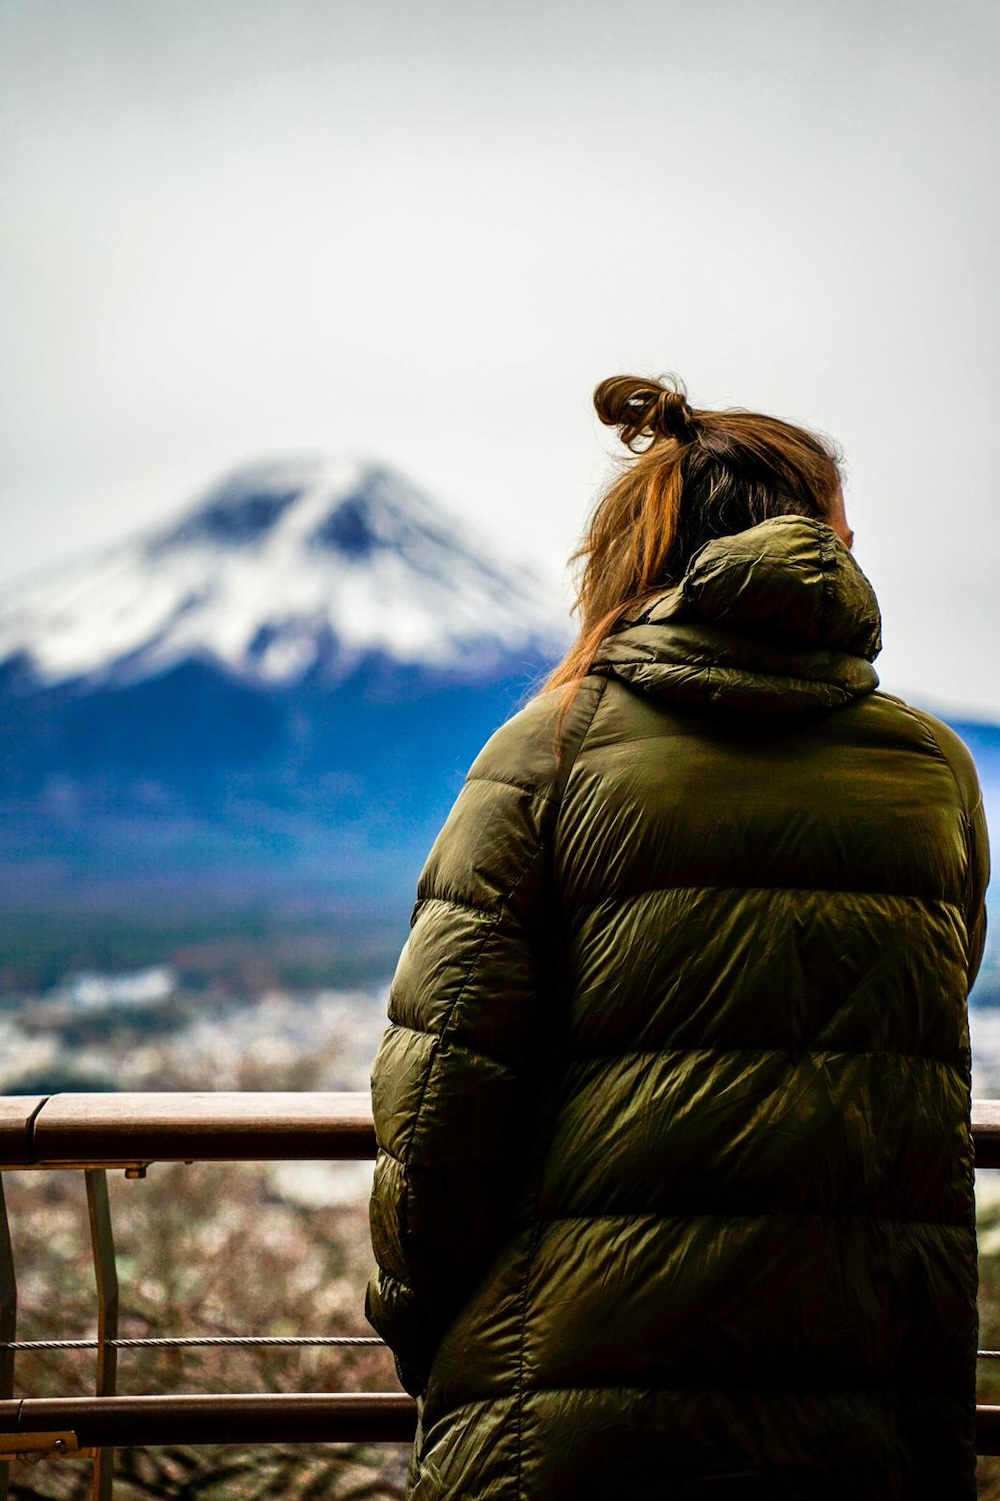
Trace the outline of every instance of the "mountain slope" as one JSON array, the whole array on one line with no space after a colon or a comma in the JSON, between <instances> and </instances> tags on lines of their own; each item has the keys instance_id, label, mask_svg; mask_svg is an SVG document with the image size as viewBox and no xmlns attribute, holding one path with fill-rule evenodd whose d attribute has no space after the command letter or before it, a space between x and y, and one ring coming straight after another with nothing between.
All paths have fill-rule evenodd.
<instances>
[{"instance_id":1,"label":"mountain slope","mask_svg":"<svg viewBox=\"0 0 1000 1501\"><path fill-rule=\"evenodd\" d=\"M17 586L0 601L0 865L18 877L5 883L7 905L248 902L282 893L291 900L375 901L408 892L427 845L482 741L538 682L568 633L561 600L527 569L500 561L397 473L357 461L256 464L229 477L179 522Z\"/></svg>"}]
</instances>

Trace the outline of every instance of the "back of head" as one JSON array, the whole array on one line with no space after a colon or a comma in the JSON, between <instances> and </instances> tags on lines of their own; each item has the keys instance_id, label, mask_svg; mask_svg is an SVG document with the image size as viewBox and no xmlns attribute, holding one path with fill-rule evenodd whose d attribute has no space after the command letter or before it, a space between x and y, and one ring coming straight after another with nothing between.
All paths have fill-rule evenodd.
<instances>
[{"instance_id":1,"label":"back of head","mask_svg":"<svg viewBox=\"0 0 1000 1501\"><path fill-rule=\"evenodd\" d=\"M600 497L583 542L572 560L582 564L576 608L580 617L580 636L548 681L549 688L575 683L586 674L603 639L622 615L679 581L695 554L713 538L742 532L774 516L794 514L826 521L840 492L840 476L835 448L813 433L780 419L741 410L710 411L691 408L679 380L618 376L599 383L593 401L601 422L617 428L630 456Z\"/></svg>"}]
</instances>

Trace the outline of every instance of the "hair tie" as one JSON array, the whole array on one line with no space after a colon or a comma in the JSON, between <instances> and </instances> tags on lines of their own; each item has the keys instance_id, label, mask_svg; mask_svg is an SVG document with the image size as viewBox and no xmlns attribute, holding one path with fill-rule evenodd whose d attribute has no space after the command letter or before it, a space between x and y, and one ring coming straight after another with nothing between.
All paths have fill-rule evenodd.
<instances>
[{"instance_id":1,"label":"hair tie","mask_svg":"<svg viewBox=\"0 0 1000 1501\"><path fill-rule=\"evenodd\" d=\"M664 390L656 401L656 428L662 435L687 443L696 441L699 431L698 422L684 395L678 391Z\"/></svg>"}]
</instances>

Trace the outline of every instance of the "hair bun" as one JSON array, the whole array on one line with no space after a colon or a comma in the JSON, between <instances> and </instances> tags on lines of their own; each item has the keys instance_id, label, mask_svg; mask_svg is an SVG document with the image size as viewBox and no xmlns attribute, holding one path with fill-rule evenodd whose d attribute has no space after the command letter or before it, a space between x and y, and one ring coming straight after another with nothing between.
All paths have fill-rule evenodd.
<instances>
[{"instance_id":1,"label":"hair bun","mask_svg":"<svg viewBox=\"0 0 1000 1501\"><path fill-rule=\"evenodd\" d=\"M594 404L598 416L605 425L618 427L622 442L634 452L644 439L651 443L661 437L684 443L694 442L698 435L698 420L687 401L683 385L676 377L666 376L657 381L635 376L618 376L603 380L594 391Z\"/></svg>"}]
</instances>

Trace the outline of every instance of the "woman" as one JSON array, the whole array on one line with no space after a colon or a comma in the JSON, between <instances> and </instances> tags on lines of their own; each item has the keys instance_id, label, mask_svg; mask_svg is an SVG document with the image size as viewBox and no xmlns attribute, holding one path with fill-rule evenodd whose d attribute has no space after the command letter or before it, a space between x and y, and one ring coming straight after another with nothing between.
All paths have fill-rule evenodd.
<instances>
[{"instance_id":1,"label":"woman","mask_svg":"<svg viewBox=\"0 0 1000 1501\"><path fill-rule=\"evenodd\" d=\"M779 420L746 412L694 410L671 384L619 377L597 387L596 410L636 454L600 500L581 551L580 636L542 694L495 735L476 762L425 869L372 1081L379 1155L371 1214L378 1269L369 1291L369 1317L394 1350L402 1382L423 1400L409 1493L413 1501L791 1497L945 1501L974 1496L975 1250L966 997L983 949L987 846L981 799L970 755L945 725L876 690L880 621L874 593L852 557L836 459L819 437Z\"/></svg>"}]
</instances>

